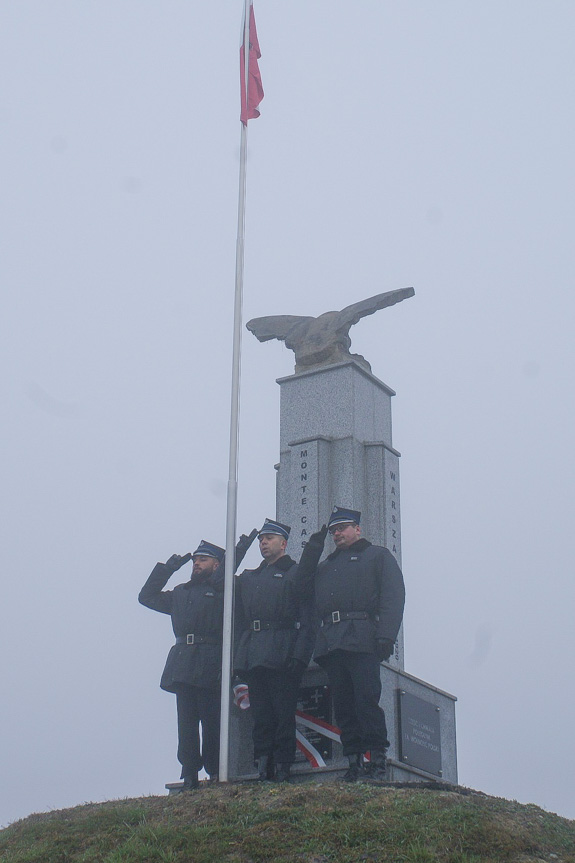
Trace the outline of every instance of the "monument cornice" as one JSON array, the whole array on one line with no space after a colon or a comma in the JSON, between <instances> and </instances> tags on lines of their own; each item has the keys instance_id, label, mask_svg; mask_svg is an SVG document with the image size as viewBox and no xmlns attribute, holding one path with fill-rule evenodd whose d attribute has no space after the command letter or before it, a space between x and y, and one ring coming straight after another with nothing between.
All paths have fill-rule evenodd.
<instances>
[{"instance_id":1,"label":"monument cornice","mask_svg":"<svg viewBox=\"0 0 575 863\"><path fill-rule=\"evenodd\" d=\"M287 446L289 448L298 446L315 441L324 441L330 443L336 440L344 440L353 436L347 435L341 438L337 438L323 435L313 435L292 441L288 441ZM383 441L363 441L363 445L366 447L383 447L389 452L398 457L401 457L401 453L390 445ZM280 465L275 465L276 470Z\"/></svg>"},{"instance_id":2,"label":"monument cornice","mask_svg":"<svg viewBox=\"0 0 575 863\"><path fill-rule=\"evenodd\" d=\"M383 441L367 441L362 444L366 447L382 447L397 457L401 457L401 453L385 442Z\"/></svg>"},{"instance_id":3,"label":"monument cornice","mask_svg":"<svg viewBox=\"0 0 575 863\"><path fill-rule=\"evenodd\" d=\"M396 392L386 384L358 363L352 360L350 361L336 363L329 365L325 365L312 369L276 379L276 383L281 384L291 381L295 381L318 374L322 374L334 370L347 367L352 367L390 396L395 396Z\"/></svg>"},{"instance_id":4,"label":"monument cornice","mask_svg":"<svg viewBox=\"0 0 575 863\"><path fill-rule=\"evenodd\" d=\"M313 435L303 438L288 442L287 446L291 447L314 441L320 440L328 442L332 442L336 438L322 435Z\"/></svg>"}]
</instances>

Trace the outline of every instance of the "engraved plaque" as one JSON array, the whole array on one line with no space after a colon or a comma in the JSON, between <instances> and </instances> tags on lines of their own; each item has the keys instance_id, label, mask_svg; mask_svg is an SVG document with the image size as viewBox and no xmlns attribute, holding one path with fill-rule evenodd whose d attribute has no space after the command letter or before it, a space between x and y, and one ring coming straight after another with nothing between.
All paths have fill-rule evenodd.
<instances>
[{"instance_id":1,"label":"engraved plaque","mask_svg":"<svg viewBox=\"0 0 575 863\"><path fill-rule=\"evenodd\" d=\"M402 690L398 690L398 710L400 733L400 761L435 775L442 776L440 729L440 714L438 708L433 704Z\"/></svg>"}]
</instances>

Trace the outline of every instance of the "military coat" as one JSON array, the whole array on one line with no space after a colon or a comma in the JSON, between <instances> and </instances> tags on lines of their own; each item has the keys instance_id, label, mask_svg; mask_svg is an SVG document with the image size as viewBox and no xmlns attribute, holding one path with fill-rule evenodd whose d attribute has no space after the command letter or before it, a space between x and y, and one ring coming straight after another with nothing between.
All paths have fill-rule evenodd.
<instances>
[{"instance_id":1,"label":"military coat","mask_svg":"<svg viewBox=\"0 0 575 863\"><path fill-rule=\"evenodd\" d=\"M234 668L238 671L244 672L259 666L275 669L282 668L291 657L300 660L307 665L313 652L314 636L313 606L310 597L309 572L304 576L303 571L289 555L284 555L270 566L263 560L259 567L253 570L244 570L236 579L235 647Z\"/></svg>"},{"instance_id":2,"label":"military coat","mask_svg":"<svg viewBox=\"0 0 575 863\"><path fill-rule=\"evenodd\" d=\"M220 684L222 656L223 564L210 576L192 577L188 582L178 585L173 590L162 590L173 572L165 564L157 563L138 596L140 603L154 610L170 615L175 636L183 639L190 635L199 636L207 641L186 638L196 643L176 643L170 649L160 683L162 689L173 692L177 690L178 684L183 684L216 689Z\"/></svg>"},{"instance_id":3,"label":"military coat","mask_svg":"<svg viewBox=\"0 0 575 863\"><path fill-rule=\"evenodd\" d=\"M319 618L319 627L314 656L321 664L321 657L337 650L356 652L376 652L377 640L387 638L395 641L402 621L405 596L403 577L399 566L390 551L383 547L373 545L362 537L346 549L335 549L317 568L314 585L316 610Z\"/></svg>"}]
</instances>

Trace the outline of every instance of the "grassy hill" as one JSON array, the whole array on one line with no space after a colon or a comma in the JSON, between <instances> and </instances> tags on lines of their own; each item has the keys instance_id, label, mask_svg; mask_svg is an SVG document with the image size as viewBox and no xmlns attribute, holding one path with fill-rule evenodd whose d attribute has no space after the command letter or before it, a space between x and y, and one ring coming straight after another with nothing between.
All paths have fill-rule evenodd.
<instances>
[{"instance_id":1,"label":"grassy hill","mask_svg":"<svg viewBox=\"0 0 575 863\"><path fill-rule=\"evenodd\" d=\"M575 863L575 823L530 805L524 805L461 789L373 787L364 785L320 784L281 785L255 784L208 786L184 795L128 799L30 816L0 831L0 860L4 863L208 863L260 863L264 861L299 863L416 863L474 863L492 861Z\"/></svg>"}]
</instances>

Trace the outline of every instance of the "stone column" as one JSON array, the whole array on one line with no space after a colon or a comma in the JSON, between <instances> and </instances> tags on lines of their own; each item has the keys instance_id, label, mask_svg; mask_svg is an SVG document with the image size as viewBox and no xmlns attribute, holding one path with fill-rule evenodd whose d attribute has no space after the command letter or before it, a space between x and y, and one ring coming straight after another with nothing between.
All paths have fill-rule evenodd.
<instances>
[{"instance_id":1,"label":"stone column","mask_svg":"<svg viewBox=\"0 0 575 863\"><path fill-rule=\"evenodd\" d=\"M361 511L362 536L375 544L386 546L395 556L401 567L401 534L399 480L399 454L392 446L391 399L395 392L357 363L350 361L279 379L280 391L280 461L277 467L277 519L293 527L287 552L299 560L301 549L311 534L326 522L334 504ZM403 669L403 635L401 631L391 665ZM326 542L326 555L333 549L329 536Z\"/></svg>"}]
</instances>

